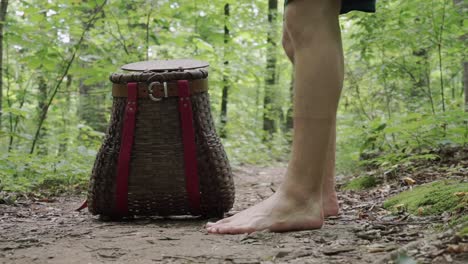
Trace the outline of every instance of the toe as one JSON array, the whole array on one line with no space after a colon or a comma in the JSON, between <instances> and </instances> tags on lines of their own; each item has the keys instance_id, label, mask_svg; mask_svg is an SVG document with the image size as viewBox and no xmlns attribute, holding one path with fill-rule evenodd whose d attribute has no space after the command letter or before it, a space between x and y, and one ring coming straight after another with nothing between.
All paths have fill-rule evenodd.
<instances>
[{"instance_id":1,"label":"toe","mask_svg":"<svg viewBox=\"0 0 468 264\"><path fill-rule=\"evenodd\" d=\"M211 227L216 225L223 224L227 223L231 221L232 217L227 217L229 218L225 218L213 223L214 222L209 222L205 225L208 227Z\"/></svg>"},{"instance_id":2,"label":"toe","mask_svg":"<svg viewBox=\"0 0 468 264\"><path fill-rule=\"evenodd\" d=\"M221 234L245 234L245 233L249 234L255 231L256 231L255 228L248 226L235 226L225 225L217 228L216 233Z\"/></svg>"},{"instance_id":3,"label":"toe","mask_svg":"<svg viewBox=\"0 0 468 264\"><path fill-rule=\"evenodd\" d=\"M214 222L207 222L205 226L207 228L214 226L216 223Z\"/></svg>"},{"instance_id":4,"label":"toe","mask_svg":"<svg viewBox=\"0 0 468 264\"><path fill-rule=\"evenodd\" d=\"M208 233L214 234L218 234L219 233L218 228L214 227L208 227L207 229Z\"/></svg>"}]
</instances>

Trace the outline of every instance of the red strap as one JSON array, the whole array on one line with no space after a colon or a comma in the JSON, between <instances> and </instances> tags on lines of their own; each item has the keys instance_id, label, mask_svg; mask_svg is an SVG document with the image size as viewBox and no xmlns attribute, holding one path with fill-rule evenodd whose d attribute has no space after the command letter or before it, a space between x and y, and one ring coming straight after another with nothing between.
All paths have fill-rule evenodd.
<instances>
[{"instance_id":1,"label":"red strap","mask_svg":"<svg viewBox=\"0 0 468 264\"><path fill-rule=\"evenodd\" d=\"M134 137L135 124L137 108L137 83L128 83L127 86L128 92L127 105L126 105L121 143L117 169L116 196L116 208L119 213L124 215L128 213L128 179L130 171L130 160Z\"/></svg>"},{"instance_id":2,"label":"red strap","mask_svg":"<svg viewBox=\"0 0 468 264\"><path fill-rule=\"evenodd\" d=\"M178 80L179 102L179 109L181 122L184 152L184 158L186 182L186 188L188 195L190 208L192 214L199 214L200 210L200 202L199 181L198 176L195 140L195 133L193 123L193 116L192 107L190 99L190 92L188 82L187 80Z\"/></svg>"},{"instance_id":3,"label":"red strap","mask_svg":"<svg viewBox=\"0 0 468 264\"><path fill-rule=\"evenodd\" d=\"M78 211L78 212L86 208L87 208L88 204L87 206L87 198L81 205L80 207L75 210Z\"/></svg>"}]
</instances>

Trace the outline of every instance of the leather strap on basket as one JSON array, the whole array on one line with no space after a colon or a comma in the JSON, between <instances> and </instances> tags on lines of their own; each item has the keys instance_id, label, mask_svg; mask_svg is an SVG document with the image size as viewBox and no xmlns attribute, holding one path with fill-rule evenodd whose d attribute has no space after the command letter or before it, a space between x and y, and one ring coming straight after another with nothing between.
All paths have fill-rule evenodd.
<instances>
[{"instance_id":1,"label":"leather strap on basket","mask_svg":"<svg viewBox=\"0 0 468 264\"><path fill-rule=\"evenodd\" d=\"M88 207L88 200L86 200L88 199L84 200L79 208L75 209L75 211L79 211L78 212Z\"/></svg>"},{"instance_id":2,"label":"leather strap on basket","mask_svg":"<svg viewBox=\"0 0 468 264\"><path fill-rule=\"evenodd\" d=\"M116 209L119 214L126 215L128 212L128 179L130 171L130 161L133 144L136 119L137 105L137 89L138 84L133 82L127 84L128 93L127 104L125 109L123 129L117 169L116 194Z\"/></svg>"},{"instance_id":3,"label":"leather strap on basket","mask_svg":"<svg viewBox=\"0 0 468 264\"><path fill-rule=\"evenodd\" d=\"M176 83L178 84L179 104L179 108L181 123L184 152L184 158L186 182L186 188L188 195L191 213L195 215L200 213L200 199L199 182L197 164L195 140L195 133L193 123L193 116L192 107L190 99L190 92L188 80L180 80Z\"/></svg>"}]
</instances>

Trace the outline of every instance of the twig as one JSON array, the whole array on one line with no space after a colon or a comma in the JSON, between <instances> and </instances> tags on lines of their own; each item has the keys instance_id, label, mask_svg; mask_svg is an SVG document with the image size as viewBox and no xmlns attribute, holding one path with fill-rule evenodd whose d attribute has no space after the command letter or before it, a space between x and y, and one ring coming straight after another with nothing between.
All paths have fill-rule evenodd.
<instances>
[{"instance_id":1,"label":"twig","mask_svg":"<svg viewBox=\"0 0 468 264\"><path fill-rule=\"evenodd\" d=\"M423 225L436 223L443 222L441 221L434 221L416 222L389 222L385 221L387 222L372 222L372 224L383 225L393 225L397 226L408 225Z\"/></svg>"}]
</instances>

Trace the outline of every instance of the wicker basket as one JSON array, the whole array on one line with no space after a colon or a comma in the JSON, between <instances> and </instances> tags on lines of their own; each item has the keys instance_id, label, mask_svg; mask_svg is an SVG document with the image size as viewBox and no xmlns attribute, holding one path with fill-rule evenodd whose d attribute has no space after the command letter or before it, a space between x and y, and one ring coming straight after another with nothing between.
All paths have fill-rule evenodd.
<instances>
[{"instance_id":1,"label":"wicker basket","mask_svg":"<svg viewBox=\"0 0 468 264\"><path fill-rule=\"evenodd\" d=\"M231 169L224 149L216 133L210 110L209 96L207 92L208 80L207 64L201 61L191 60L160 60L129 64L122 67L125 73L112 74L110 79L113 84L113 102L110 123L106 136L96 158L91 177L87 203L90 213L109 216L158 215L156 216L182 215L221 216L232 208L234 200L234 187Z\"/></svg>"}]
</instances>

